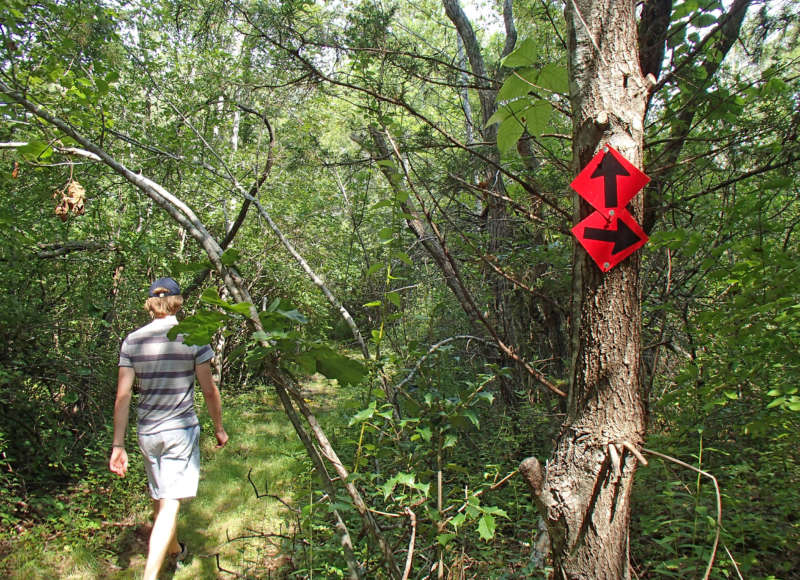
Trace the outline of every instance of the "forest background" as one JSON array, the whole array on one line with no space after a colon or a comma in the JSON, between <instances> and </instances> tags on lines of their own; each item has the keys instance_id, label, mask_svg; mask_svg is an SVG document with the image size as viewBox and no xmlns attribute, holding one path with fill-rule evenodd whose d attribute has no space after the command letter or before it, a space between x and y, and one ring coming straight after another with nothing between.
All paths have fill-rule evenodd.
<instances>
[{"instance_id":1,"label":"forest background","mask_svg":"<svg viewBox=\"0 0 800 580\"><path fill-rule=\"evenodd\" d=\"M578 168L575 47L582 35L595 46L597 68L615 68L596 8L633 7L646 102L640 166L651 178L636 212L651 240L617 270L639 278L629 289L642 311L635 387L647 428L640 441L611 442L598 460L597 488L619 489L632 461L638 465L624 536L625 577L800 578L798 343L800 339L798 132L800 125L800 8L792 1L652 0L646 3L418 0L411 2L106 2L6 0L0 28L0 182L7 202L0 205L0 322L5 340L0 345L0 571L26 578L46 576L58 553L63 576L122 577L136 566L119 555L124 529L141 529L147 502L140 477L118 482L106 470L119 340L144 320L143 291L156 276L173 275L185 287L188 339L213 343L226 409L247 445L230 451L242 464L224 475L236 491L215 509L232 510L251 527L217 538L240 552L236 561L205 553L207 577L292 577L487 578L543 577L569 563L523 460L551 461L572 415L580 324L575 322L585 258L569 233L582 209L569 185ZM265 484L246 470L277 460ZM253 434L283 426L280 445ZM600 133L621 123L596 113ZM578 534L587 539L599 524L588 517ZM277 507L265 524L262 494ZM591 515L599 490L585 496ZM195 523L214 527L214 512Z\"/></svg>"}]
</instances>

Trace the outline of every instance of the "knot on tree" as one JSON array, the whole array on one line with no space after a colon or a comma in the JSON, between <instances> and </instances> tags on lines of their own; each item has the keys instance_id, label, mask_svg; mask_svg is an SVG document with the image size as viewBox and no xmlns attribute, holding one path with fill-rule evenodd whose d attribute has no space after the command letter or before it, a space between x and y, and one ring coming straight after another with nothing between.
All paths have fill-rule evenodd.
<instances>
[{"instance_id":1,"label":"knot on tree","mask_svg":"<svg viewBox=\"0 0 800 580\"><path fill-rule=\"evenodd\" d=\"M534 457L529 457L520 462L519 471L532 491L537 500L540 496L542 492L544 481L544 473L541 465L538 459Z\"/></svg>"}]
</instances>

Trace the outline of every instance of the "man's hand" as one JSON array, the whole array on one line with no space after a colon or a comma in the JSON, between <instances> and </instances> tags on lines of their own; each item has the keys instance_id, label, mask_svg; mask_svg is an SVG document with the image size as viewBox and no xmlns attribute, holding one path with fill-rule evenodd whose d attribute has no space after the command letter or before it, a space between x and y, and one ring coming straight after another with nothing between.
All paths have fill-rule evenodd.
<instances>
[{"instance_id":1,"label":"man's hand","mask_svg":"<svg viewBox=\"0 0 800 580\"><path fill-rule=\"evenodd\" d=\"M109 470L121 477L125 477L128 467L128 456L126 450L120 447L114 447L111 456L109 463Z\"/></svg>"},{"instance_id":2,"label":"man's hand","mask_svg":"<svg viewBox=\"0 0 800 580\"><path fill-rule=\"evenodd\" d=\"M217 440L218 444L217 443L216 448L221 448L225 446L229 438L224 428L221 428L215 432L215 436Z\"/></svg>"}]
</instances>

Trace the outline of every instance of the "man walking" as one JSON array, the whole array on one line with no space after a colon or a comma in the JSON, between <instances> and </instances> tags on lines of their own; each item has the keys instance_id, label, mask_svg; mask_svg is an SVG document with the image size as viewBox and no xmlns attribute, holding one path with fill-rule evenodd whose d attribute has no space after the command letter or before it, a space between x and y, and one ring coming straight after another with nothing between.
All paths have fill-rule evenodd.
<instances>
[{"instance_id":1,"label":"man walking","mask_svg":"<svg viewBox=\"0 0 800 580\"><path fill-rule=\"evenodd\" d=\"M194 388L195 376L199 383L214 426L218 449L229 441L222 423L220 394L213 380L209 361L214 356L210 346L190 346L183 344L181 337L171 340L165 335L178 322L176 316L183 303L178 283L173 278L159 278L150 287L145 307L153 319L151 323L129 334L123 342L120 353L117 392L114 410L114 437L109 469L123 478L129 468L125 442L132 389L135 379L139 378L140 394L137 409L137 427L139 443L147 473L150 493L154 503L154 521L143 580L155 580L167 555L183 557L187 547L177 540L177 518L181 499L195 497L199 480L199 424L194 407Z\"/></svg>"}]
</instances>

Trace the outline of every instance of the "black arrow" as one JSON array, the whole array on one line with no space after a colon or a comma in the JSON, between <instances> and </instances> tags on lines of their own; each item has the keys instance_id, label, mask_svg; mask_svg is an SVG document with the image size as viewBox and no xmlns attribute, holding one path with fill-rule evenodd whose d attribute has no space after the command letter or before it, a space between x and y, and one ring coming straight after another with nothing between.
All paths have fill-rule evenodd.
<instances>
[{"instance_id":1,"label":"black arrow","mask_svg":"<svg viewBox=\"0 0 800 580\"><path fill-rule=\"evenodd\" d=\"M630 176L629 172L623 167L613 154L606 152L601 161L591 176L593 178L604 176L604 184L605 208L612 208L617 207L617 183L616 176Z\"/></svg>"},{"instance_id":2,"label":"black arrow","mask_svg":"<svg viewBox=\"0 0 800 580\"><path fill-rule=\"evenodd\" d=\"M621 220L617 220L618 230L608 230L596 228L585 227L584 232L584 238L604 242L614 242L614 247L612 251L612 255L620 253L640 241L641 238Z\"/></svg>"}]
</instances>

